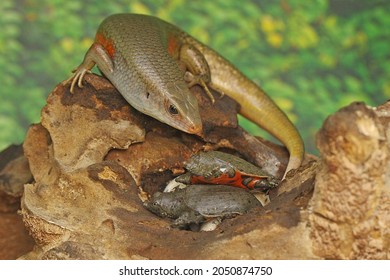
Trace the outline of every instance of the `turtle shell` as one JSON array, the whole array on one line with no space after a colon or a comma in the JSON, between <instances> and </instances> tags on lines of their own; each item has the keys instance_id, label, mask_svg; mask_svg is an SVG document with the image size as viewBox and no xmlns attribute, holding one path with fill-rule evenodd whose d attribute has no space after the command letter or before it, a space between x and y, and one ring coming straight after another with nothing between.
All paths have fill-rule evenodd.
<instances>
[{"instance_id":1,"label":"turtle shell","mask_svg":"<svg viewBox=\"0 0 390 280\"><path fill-rule=\"evenodd\" d=\"M260 168L238 157L226 153L215 151L211 151L209 152L201 152L192 156L185 166L190 173L189 182L191 184L218 184L229 185L246 189L260 189L266 192L270 189L278 185L278 181L272 176L267 173Z\"/></svg>"},{"instance_id":2,"label":"turtle shell","mask_svg":"<svg viewBox=\"0 0 390 280\"><path fill-rule=\"evenodd\" d=\"M251 175L259 177L269 177L270 175L258 167L236 156L229 154L217 151L211 151L207 152L201 152L192 156L185 166L188 171L196 175L201 175L205 177L216 177L225 172L232 173L230 172L239 171L247 175ZM230 174L234 176L234 173Z\"/></svg>"},{"instance_id":3,"label":"turtle shell","mask_svg":"<svg viewBox=\"0 0 390 280\"><path fill-rule=\"evenodd\" d=\"M227 217L245 213L254 207L261 206L260 202L249 192L243 189L225 185L192 185L183 190L185 193L184 197L184 202L188 208L193 210L205 217Z\"/></svg>"}]
</instances>

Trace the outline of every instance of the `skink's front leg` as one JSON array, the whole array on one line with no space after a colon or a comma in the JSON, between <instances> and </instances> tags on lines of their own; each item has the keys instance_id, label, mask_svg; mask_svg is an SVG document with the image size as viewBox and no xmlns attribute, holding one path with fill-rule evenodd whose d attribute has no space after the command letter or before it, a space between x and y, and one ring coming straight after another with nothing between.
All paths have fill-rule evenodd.
<instances>
[{"instance_id":1,"label":"skink's front leg","mask_svg":"<svg viewBox=\"0 0 390 280\"><path fill-rule=\"evenodd\" d=\"M183 44L180 49L179 59L185 66L187 71L186 72L184 78L187 83L191 87L196 84L198 84L203 87L206 93L209 97L213 104L215 100L209 89L207 85L211 80L211 76L209 66L204 56L199 50L192 46L188 44Z\"/></svg>"},{"instance_id":2,"label":"skink's front leg","mask_svg":"<svg viewBox=\"0 0 390 280\"><path fill-rule=\"evenodd\" d=\"M82 63L73 71L74 74L65 82L72 81L70 91L73 94L75 85L77 84L79 88L83 88L82 81L86 73L89 73L94 66L96 64L103 73L109 73L113 71L113 64L111 58L103 47L103 46L97 43L93 43L87 52Z\"/></svg>"}]
</instances>

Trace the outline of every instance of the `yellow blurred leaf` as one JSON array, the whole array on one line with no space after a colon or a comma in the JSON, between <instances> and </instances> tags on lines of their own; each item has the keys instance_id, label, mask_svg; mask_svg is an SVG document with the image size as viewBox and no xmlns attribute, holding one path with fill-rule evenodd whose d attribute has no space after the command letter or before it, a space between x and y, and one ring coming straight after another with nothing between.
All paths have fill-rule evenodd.
<instances>
[{"instance_id":1,"label":"yellow blurred leaf","mask_svg":"<svg viewBox=\"0 0 390 280\"><path fill-rule=\"evenodd\" d=\"M260 19L260 26L261 30L269 36L274 37L274 36L277 37L282 35L277 34L277 31L284 31L285 29L285 25L283 21L279 20L276 19L268 15L266 15ZM271 41L275 41L279 40L279 38L277 39L271 39ZM278 43L275 44L278 45Z\"/></svg>"},{"instance_id":2,"label":"yellow blurred leaf","mask_svg":"<svg viewBox=\"0 0 390 280\"><path fill-rule=\"evenodd\" d=\"M84 38L81 42L81 47L85 49L87 49L93 44L94 40L88 37L89 38Z\"/></svg>"},{"instance_id":3,"label":"yellow blurred leaf","mask_svg":"<svg viewBox=\"0 0 390 280\"><path fill-rule=\"evenodd\" d=\"M267 36L267 42L272 46L276 48L279 48L281 45L283 41L283 37L280 34L276 33L272 33Z\"/></svg>"},{"instance_id":4,"label":"yellow blurred leaf","mask_svg":"<svg viewBox=\"0 0 390 280\"><path fill-rule=\"evenodd\" d=\"M244 49L248 48L249 44L248 40L243 39L239 41L238 44L238 48L240 49Z\"/></svg>"},{"instance_id":5,"label":"yellow blurred leaf","mask_svg":"<svg viewBox=\"0 0 390 280\"><path fill-rule=\"evenodd\" d=\"M133 2L131 5L131 10L133 13L142 14L150 14L151 12L149 8L145 5L137 1L138 2Z\"/></svg>"},{"instance_id":6,"label":"yellow blurred leaf","mask_svg":"<svg viewBox=\"0 0 390 280\"><path fill-rule=\"evenodd\" d=\"M304 29L302 31L303 37L302 44L303 42L302 46L306 48L309 47L316 45L318 42L318 36L314 28L313 29L310 25L306 25Z\"/></svg>"},{"instance_id":7,"label":"yellow blurred leaf","mask_svg":"<svg viewBox=\"0 0 390 280\"><path fill-rule=\"evenodd\" d=\"M335 58L327 54L323 53L322 52L319 56L319 58L322 64L329 67L333 67L335 66L337 62Z\"/></svg>"},{"instance_id":8,"label":"yellow blurred leaf","mask_svg":"<svg viewBox=\"0 0 390 280\"><path fill-rule=\"evenodd\" d=\"M264 15L260 20L260 24L261 28L264 33L267 33L275 31L276 27L276 26L275 22L271 16L267 15Z\"/></svg>"},{"instance_id":9,"label":"yellow blurred leaf","mask_svg":"<svg viewBox=\"0 0 390 280\"><path fill-rule=\"evenodd\" d=\"M346 36L342 42L342 46L345 48L349 48L353 46L354 42L353 37L351 36L347 36L347 38Z\"/></svg>"},{"instance_id":10,"label":"yellow blurred leaf","mask_svg":"<svg viewBox=\"0 0 390 280\"><path fill-rule=\"evenodd\" d=\"M284 111L291 111L294 106L293 102L290 100L285 98L279 97L275 97L273 98L276 104Z\"/></svg>"},{"instance_id":11,"label":"yellow blurred leaf","mask_svg":"<svg viewBox=\"0 0 390 280\"><path fill-rule=\"evenodd\" d=\"M358 45L362 45L366 44L367 40L367 36L364 32L360 31L356 33L355 40Z\"/></svg>"},{"instance_id":12,"label":"yellow blurred leaf","mask_svg":"<svg viewBox=\"0 0 390 280\"><path fill-rule=\"evenodd\" d=\"M209 43L210 38L209 35L205 29L199 26L194 26L189 32L189 33L200 41L206 44Z\"/></svg>"},{"instance_id":13,"label":"yellow blurred leaf","mask_svg":"<svg viewBox=\"0 0 390 280\"><path fill-rule=\"evenodd\" d=\"M317 34L314 28L309 25L302 25L300 26L299 27L299 32L292 34L289 38L290 43L300 49L305 49L316 46L318 43L319 39Z\"/></svg>"},{"instance_id":14,"label":"yellow blurred leaf","mask_svg":"<svg viewBox=\"0 0 390 280\"><path fill-rule=\"evenodd\" d=\"M383 85L383 90L384 96L387 96L385 97L390 98L390 83L388 82Z\"/></svg>"},{"instance_id":15,"label":"yellow blurred leaf","mask_svg":"<svg viewBox=\"0 0 390 280\"><path fill-rule=\"evenodd\" d=\"M333 16L329 16L325 19L324 23L325 27L330 28L328 29L332 29L336 27L337 23L337 17Z\"/></svg>"},{"instance_id":16,"label":"yellow blurred leaf","mask_svg":"<svg viewBox=\"0 0 390 280\"><path fill-rule=\"evenodd\" d=\"M73 52L74 48L74 41L72 39L68 38L65 38L61 40L60 44L62 48L66 53L70 53Z\"/></svg>"},{"instance_id":17,"label":"yellow blurred leaf","mask_svg":"<svg viewBox=\"0 0 390 280\"><path fill-rule=\"evenodd\" d=\"M350 48L354 46L364 46L367 42L368 39L366 34L364 32L360 31L350 36L348 36L344 39L342 43L343 47L348 48Z\"/></svg>"}]
</instances>

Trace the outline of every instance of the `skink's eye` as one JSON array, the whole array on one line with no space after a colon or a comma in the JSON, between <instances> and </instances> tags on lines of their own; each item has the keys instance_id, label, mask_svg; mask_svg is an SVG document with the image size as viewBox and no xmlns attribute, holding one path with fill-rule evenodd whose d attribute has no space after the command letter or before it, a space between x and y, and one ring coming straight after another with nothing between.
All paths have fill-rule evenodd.
<instances>
[{"instance_id":1,"label":"skink's eye","mask_svg":"<svg viewBox=\"0 0 390 280\"><path fill-rule=\"evenodd\" d=\"M175 105L171 104L172 105L169 105L168 109L169 113L173 115L177 115L178 114L178 110Z\"/></svg>"}]
</instances>

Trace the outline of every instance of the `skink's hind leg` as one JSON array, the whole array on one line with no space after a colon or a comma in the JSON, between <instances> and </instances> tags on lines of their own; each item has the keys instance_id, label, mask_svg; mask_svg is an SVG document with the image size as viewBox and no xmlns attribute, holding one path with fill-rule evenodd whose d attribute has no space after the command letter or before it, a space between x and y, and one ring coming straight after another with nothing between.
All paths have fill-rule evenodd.
<instances>
[{"instance_id":1,"label":"skink's hind leg","mask_svg":"<svg viewBox=\"0 0 390 280\"><path fill-rule=\"evenodd\" d=\"M64 82L66 83L71 81L70 92L74 94L74 88L77 83L78 88L83 88L82 82L86 73L90 73L96 63L100 69L104 73L109 73L113 71L113 66L111 58L103 47L103 46L95 42L89 49L86 54L83 61L76 69L72 71L73 75L69 79Z\"/></svg>"},{"instance_id":2,"label":"skink's hind leg","mask_svg":"<svg viewBox=\"0 0 390 280\"><path fill-rule=\"evenodd\" d=\"M205 91L207 95L210 99L212 103L216 102L214 97L210 91L205 80L208 80L202 75L194 75L190 72L186 72L184 78L186 82L187 82L189 87L191 87L197 84L201 86Z\"/></svg>"},{"instance_id":3,"label":"skink's hind leg","mask_svg":"<svg viewBox=\"0 0 390 280\"><path fill-rule=\"evenodd\" d=\"M196 84L199 84L203 88L213 104L215 101L214 97L211 93L207 84L211 82L211 78L209 66L205 58L201 52L193 46L186 44L180 47L180 54L179 58L182 63L186 66L187 70L184 77L185 81L188 83L189 87L191 87Z\"/></svg>"}]
</instances>

